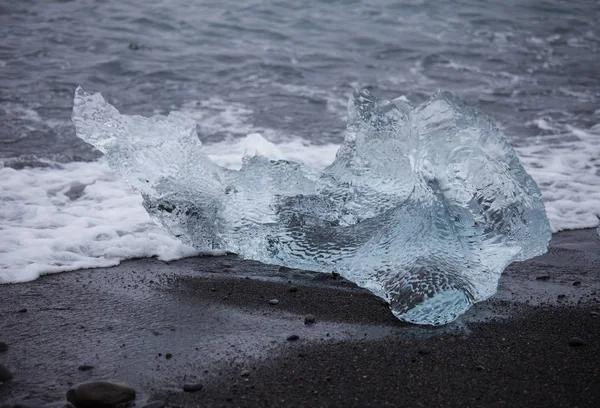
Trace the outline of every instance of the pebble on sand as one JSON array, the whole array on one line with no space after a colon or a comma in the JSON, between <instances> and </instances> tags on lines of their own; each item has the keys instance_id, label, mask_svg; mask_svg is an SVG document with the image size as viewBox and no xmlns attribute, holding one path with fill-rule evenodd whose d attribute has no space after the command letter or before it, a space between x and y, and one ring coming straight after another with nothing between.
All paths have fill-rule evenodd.
<instances>
[{"instance_id":1,"label":"pebble on sand","mask_svg":"<svg viewBox=\"0 0 600 408\"><path fill-rule=\"evenodd\" d=\"M250 371L246 369L245 369L241 371L240 374L242 377L246 377L250 376Z\"/></svg>"},{"instance_id":2,"label":"pebble on sand","mask_svg":"<svg viewBox=\"0 0 600 408\"><path fill-rule=\"evenodd\" d=\"M7 367L0 363L0 382L6 382L10 381L13 377L12 373L9 371Z\"/></svg>"},{"instance_id":3,"label":"pebble on sand","mask_svg":"<svg viewBox=\"0 0 600 408\"><path fill-rule=\"evenodd\" d=\"M316 322L316 318L315 316L311 314L307 314L304 319L305 326L306 325L314 324Z\"/></svg>"},{"instance_id":4,"label":"pebble on sand","mask_svg":"<svg viewBox=\"0 0 600 408\"><path fill-rule=\"evenodd\" d=\"M582 339L578 337L574 337L569 340L569 345L573 347L578 347L586 345L585 341Z\"/></svg>"},{"instance_id":5,"label":"pebble on sand","mask_svg":"<svg viewBox=\"0 0 600 408\"><path fill-rule=\"evenodd\" d=\"M269 302L269 304L273 305L277 305L279 304L279 300L277 299L270 299Z\"/></svg>"},{"instance_id":6,"label":"pebble on sand","mask_svg":"<svg viewBox=\"0 0 600 408\"><path fill-rule=\"evenodd\" d=\"M287 340L291 342L295 341L299 339L299 336L295 334L294 334L287 336Z\"/></svg>"},{"instance_id":7,"label":"pebble on sand","mask_svg":"<svg viewBox=\"0 0 600 408\"><path fill-rule=\"evenodd\" d=\"M80 365L78 368L79 371L88 371L93 369L94 368L93 366L84 364L85 365Z\"/></svg>"},{"instance_id":8,"label":"pebble on sand","mask_svg":"<svg viewBox=\"0 0 600 408\"><path fill-rule=\"evenodd\" d=\"M1 341L0 342L0 352L4 352L8 350L8 345L5 343Z\"/></svg>"},{"instance_id":9,"label":"pebble on sand","mask_svg":"<svg viewBox=\"0 0 600 408\"><path fill-rule=\"evenodd\" d=\"M194 383L196 384L184 384L183 386L183 390L186 392L193 392L200 391L203 387L203 385L199 383Z\"/></svg>"},{"instance_id":10,"label":"pebble on sand","mask_svg":"<svg viewBox=\"0 0 600 408\"><path fill-rule=\"evenodd\" d=\"M136 396L135 390L127 385L114 383L106 381L93 381L77 384L67 391L67 400L78 408L93 408L101 406L106 407L111 407L129 402L134 400Z\"/></svg>"},{"instance_id":11,"label":"pebble on sand","mask_svg":"<svg viewBox=\"0 0 600 408\"><path fill-rule=\"evenodd\" d=\"M288 288L288 292L294 293L298 291L298 288L295 286L291 286Z\"/></svg>"}]
</instances>

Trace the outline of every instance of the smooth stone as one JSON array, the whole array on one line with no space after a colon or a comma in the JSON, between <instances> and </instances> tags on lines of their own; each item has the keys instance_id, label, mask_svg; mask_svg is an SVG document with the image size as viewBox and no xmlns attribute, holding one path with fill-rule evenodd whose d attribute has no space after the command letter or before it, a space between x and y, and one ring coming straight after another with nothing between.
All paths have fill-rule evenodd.
<instances>
[{"instance_id":1,"label":"smooth stone","mask_svg":"<svg viewBox=\"0 0 600 408\"><path fill-rule=\"evenodd\" d=\"M575 286L579 286L581 285L581 281L576 281L571 285Z\"/></svg>"},{"instance_id":2,"label":"smooth stone","mask_svg":"<svg viewBox=\"0 0 600 408\"><path fill-rule=\"evenodd\" d=\"M573 347L578 347L586 345L585 341L582 339L578 337L574 337L569 340L569 345Z\"/></svg>"},{"instance_id":3,"label":"smooth stone","mask_svg":"<svg viewBox=\"0 0 600 408\"><path fill-rule=\"evenodd\" d=\"M19 310L18 313L25 313L29 310L27 308L23 308Z\"/></svg>"},{"instance_id":4,"label":"smooth stone","mask_svg":"<svg viewBox=\"0 0 600 408\"><path fill-rule=\"evenodd\" d=\"M5 343L1 341L0 342L0 352L4 352L8 350L8 345Z\"/></svg>"},{"instance_id":5,"label":"smooth stone","mask_svg":"<svg viewBox=\"0 0 600 408\"><path fill-rule=\"evenodd\" d=\"M10 381L13 377L12 373L9 371L7 367L0 363L0 382L6 382Z\"/></svg>"},{"instance_id":6,"label":"smooth stone","mask_svg":"<svg viewBox=\"0 0 600 408\"><path fill-rule=\"evenodd\" d=\"M287 336L287 340L291 342L295 341L299 339L299 336L295 334L294 334Z\"/></svg>"},{"instance_id":7,"label":"smooth stone","mask_svg":"<svg viewBox=\"0 0 600 408\"><path fill-rule=\"evenodd\" d=\"M127 385L114 383L106 381L93 381L78 384L67 391L67 400L78 408L101 408L112 407L134 400L136 396L135 390Z\"/></svg>"},{"instance_id":8,"label":"smooth stone","mask_svg":"<svg viewBox=\"0 0 600 408\"><path fill-rule=\"evenodd\" d=\"M298 288L295 286L291 286L288 288L288 292L294 293L298 291Z\"/></svg>"},{"instance_id":9,"label":"smooth stone","mask_svg":"<svg viewBox=\"0 0 600 408\"><path fill-rule=\"evenodd\" d=\"M183 390L186 392L193 392L200 391L203 387L203 385L199 383L195 383L197 384L184 384L183 386Z\"/></svg>"},{"instance_id":10,"label":"smooth stone","mask_svg":"<svg viewBox=\"0 0 600 408\"><path fill-rule=\"evenodd\" d=\"M246 377L250 376L250 371L248 370L242 370L240 374L242 377Z\"/></svg>"},{"instance_id":11,"label":"smooth stone","mask_svg":"<svg viewBox=\"0 0 600 408\"><path fill-rule=\"evenodd\" d=\"M165 406L165 402L163 401L152 401L147 403L141 408L164 408Z\"/></svg>"},{"instance_id":12,"label":"smooth stone","mask_svg":"<svg viewBox=\"0 0 600 408\"><path fill-rule=\"evenodd\" d=\"M277 305L279 304L279 300L277 299L271 299L270 301L269 299L269 304L273 305Z\"/></svg>"},{"instance_id":13,"label":"smooth stone","mask_svg":"<svg viewBox=\"0 0 600 408\"><path fill-rule=\"evenodd\" d=\"M310 314L309 314L305 316L304 321L305 325L313 324L316 322L316 318L314 315Z\"/></svg>"},{"instance_id":14,"label":"smooth stone","mask_svg":"<svg viewBox=\"0 0 600 408\"><path fill-rule=\"evenodd\" d=\"M80 365L78 368L79 371L88 371L93 369L94 368L93 366L84 364L85 365Z\"/></svg>"}]
</instances>

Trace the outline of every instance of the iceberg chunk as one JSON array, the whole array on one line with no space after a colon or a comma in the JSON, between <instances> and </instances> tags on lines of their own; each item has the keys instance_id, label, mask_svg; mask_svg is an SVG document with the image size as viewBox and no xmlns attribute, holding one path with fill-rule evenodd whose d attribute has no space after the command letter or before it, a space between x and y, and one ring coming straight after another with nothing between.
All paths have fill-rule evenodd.
<instances>
[{"instance_id":1,"label":"iceberg chunk","mask_svg":"<svg viewBox=\"0 0 600 408\"><path fill-rule=\"evenodd\" d=\"M490 118L467 106L449 92L438 92L416 108L401 100L378 100L366 90L356 90L348 103L349 120L344 141L333 163L322 172L291 161L245 156L241 170L229 170L216 165L203 153L194 122L178 113L148 118L122 115L98 94L89 94L79 87L75 94L73 118L78 136L106 154L111 168L142 194L145 208L157 223L182 241L203 250L226 250L257 261L328 273L334 271L389 302L392 311L399 319L415 323L435 325L451 322L475 303L494 295L501 273L509 263L545 253L552 234L538 187L522 167L513 149Z\"/></svg>"}]
</instances>

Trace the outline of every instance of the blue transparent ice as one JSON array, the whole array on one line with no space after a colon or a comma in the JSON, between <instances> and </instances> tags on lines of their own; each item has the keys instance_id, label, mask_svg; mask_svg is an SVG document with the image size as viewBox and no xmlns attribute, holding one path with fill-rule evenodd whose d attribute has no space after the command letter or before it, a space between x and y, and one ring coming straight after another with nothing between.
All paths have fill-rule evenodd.
<instances>
[{"instance_id":1,"label":"blue transparent ice","mask_svg":"<svg viewBox=\"0 0 600 408\"><path fill-rule=\"evenodd\" d=\"M299 163L282 160L274 161L261 156L245 157L241 170L228 170L217 165L204 154L193 121L178 113L148 118L122 115L98 94L90 95L79 87L75 95L73 116L78 136L105 153L111 168L143 195L144 205L151 216L171 234L200 249L220 249L262 262L328 273L334 271L386 300L399 320L432 325L450 323L475 303L494 295L501 273L509 263L545 253L551 234L539 188L523 168L510 145L490 118L466 106L449 92L437 92L429 100L414 108L401 100L378 100L365 90L357 90L349 100L347 134L334 162L321 173Z\"/></svg>"}]
</instances>

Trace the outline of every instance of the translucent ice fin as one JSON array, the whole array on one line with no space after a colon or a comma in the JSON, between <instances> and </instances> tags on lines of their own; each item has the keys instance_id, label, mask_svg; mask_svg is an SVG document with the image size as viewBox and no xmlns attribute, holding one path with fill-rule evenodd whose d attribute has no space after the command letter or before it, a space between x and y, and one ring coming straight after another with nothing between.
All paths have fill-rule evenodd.
<instances>
[{"instance_id":1,"label":"translucent ice fin","mask_svg":"<svg viewBox=\"0 0 600 408\"><path fill-rule=\"evenodd\" d=\"M394 314L400 319L420 324L445 324L457 318L473 304L494 294L501 273L509 263L544 253L551 235L540 192L532 178L526 173L508 142L488 117L468 107L448 92L439 92L415 109L400 99L391 101L379 100L365 90L356 90L348 103L349 121L344 141L333 163L321 173L300 164L257 156L245 158L241 171L231 171L218 167L203 152L192 121L177 113L149 118L121 115L98 94L92 96L77 88L73 116L78 135L105 153L112 168L143 194L145 206L156 221L180 239L201 249L222 249L259 261L324 272L336 271L388 301Z\"/></svg>"}]
</instances>

